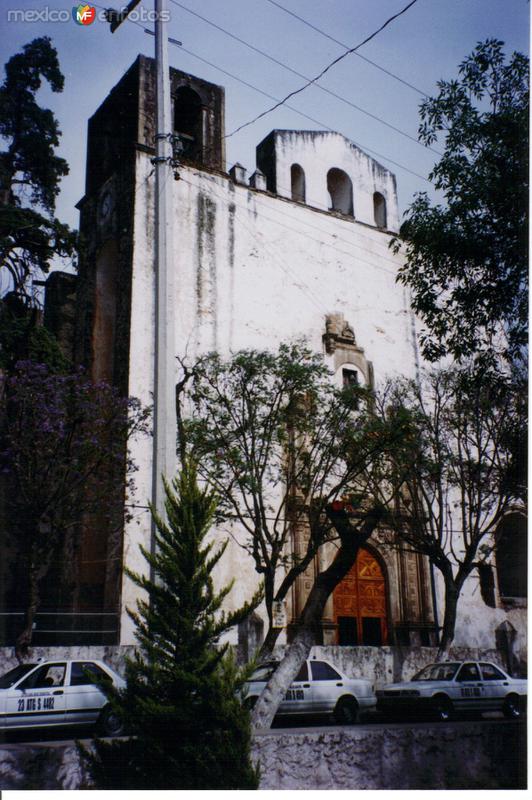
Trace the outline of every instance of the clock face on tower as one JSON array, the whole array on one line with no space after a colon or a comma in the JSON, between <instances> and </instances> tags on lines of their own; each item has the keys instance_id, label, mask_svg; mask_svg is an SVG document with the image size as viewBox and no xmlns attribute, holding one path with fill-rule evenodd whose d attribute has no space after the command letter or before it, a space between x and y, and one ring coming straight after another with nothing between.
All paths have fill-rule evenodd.
<instances>
[{"instance_id":1,"label":"clock face on tower","mask_svg":"<svg viewBox=\"0 0 532 800\"><path fill-rule=\"evenodd\" d=\"M100 200L99 207L99 222L102 223L109 221L111 215L114 207L114 202L112 194L108 189L103 194Z\"/></svg>"}]
</instances>

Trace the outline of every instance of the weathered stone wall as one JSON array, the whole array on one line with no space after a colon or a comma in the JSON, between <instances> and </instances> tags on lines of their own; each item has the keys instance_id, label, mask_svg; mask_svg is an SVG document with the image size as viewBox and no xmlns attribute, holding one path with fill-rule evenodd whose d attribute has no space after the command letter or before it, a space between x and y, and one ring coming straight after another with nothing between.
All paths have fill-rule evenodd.
<instances>
[{"instance_id":1,"label":"weathered stone wall","mask_svg":"<svg viewBox=\"0 0 532 800\"><path fill-rule=\"evenodd\" d=\"M465 723L461 727L441 726L426 726L415 728L398 727L367 729L347 728L335 731L292 733L275 732L256 737L253 752L260 762L262 775L261 789L478 789L525 788L526 750L523 731L516 723L498 722L489 723Z\"/></svg>"},{"instance_id":2,"label":"weathered stone wall","mask_svg":"<svg viewBox=\"0 0 532 800\"><path fill-rule=\"evenodd\" d=\"M373 682L376 688L384 684L409 678L425 665L436 660L437 648L363 647L348 647L328 646L312 648L311 657L323 658L332 662L349 677L364 677ZM115 668L120 674L124 674L125 656L133 654L134 646L74 646L66 647L32 648L28 661L43 659L79 658L88 659L101 659ZM450 657L457 660L470 659L483 659L492 661L506 668L502 654L496 650L472 648L451 648ZM0 648L0 675L17 664L13 648ZM276 647L275 654L281 656L285 647Z\"/></svg>"},{"instance_id":3,"label":"weathered stone wall","mask_svg":"<svg viewBox=\"0 0 532 800\"><path fill-rule=\"evenodd\" d=\"M274 731L255 737L252 757L261 764L261 789L517 789L526 787L526 747L524 726L514 722L495 721L491 723L464 723L460 725L426 725L415 728L392 726L388 728L349 728L331 730L292 732ZM18 744L0 747L0 789L16 790L89 788L76 747L49 744L43 745Z\"/></svg>"}]
</instances>

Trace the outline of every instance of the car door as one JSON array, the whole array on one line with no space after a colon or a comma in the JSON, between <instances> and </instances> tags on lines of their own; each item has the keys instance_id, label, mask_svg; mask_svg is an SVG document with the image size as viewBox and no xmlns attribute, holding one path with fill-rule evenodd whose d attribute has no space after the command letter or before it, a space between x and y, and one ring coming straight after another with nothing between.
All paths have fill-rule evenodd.
<instances>
[{"instance_id":1,"label":"car door","mask_svg":"<svg viewBox=\"0 0 532 800\"><path fill-rule=\"evenodd\" d=\"M312 690L309 678L308 665L305 661L295 679L290 686L280 707L280 712L284 714L301 713L309 713L313 710L312 701Z\"/></svg>"},{"instance_id":2,"label":"car door","mask_svg":"<svg viewBox=\"0 0 532 800\"><path fill-rule=\"evenodd\" d=\"M96 684L95 680L111 682L110 678L96 663L89 661L73 661L70 666L70 672L68 684L65 690L66 700L66 721L73 724L93 724L98 719L101 709L106 703L105 696Z\"/></svg>"},{"instance_id":3,"label":"car door","mask_svg":"<svg viewBox=\"0 0 532 800\"><path fill-rule=\"evenodd\" d=\"M455 679L457 691L455 693L454 703L457 710L481 710L484 708L485 696L484 685L482 681L479 669L477 664L473 662L465 662L460 668Z\"/></svg>"},{"instance_id":4,"label":"car door","mask_svg":"<svg viewBox=\"0 0 532 800\"><path fill-rule=\"evenodd\" d=\"M338 697L345 693L342 677L331 665L324 661L314 660L310 662L312 674L313 710L317 713L322 713L329 712L335 707Z\"/></svg>"},{"instance_id":5,"label":"car door","mask_svg":"<svg viewBox=\"0 0 532 800\"><path fill-rule=\"evenodd\" d=\"M480 665L486 698L485 703L486 710L500 710L503 706L505 697L510 691L508 677L493 664L483 661Z\"/></svg>"},{"instance_id":6,"label":"car door","mask_svg":"<svg viewBox=\"0 0 532 800\"><path fill-rule=\"evenodd\" d=\"M6 723L8 728L33 727L62 724L65 720L65 695L64 690L67 668L66 662L49 662L37 668L13 688L7 691L6 710Z\"/></svg>"}]
</instances>

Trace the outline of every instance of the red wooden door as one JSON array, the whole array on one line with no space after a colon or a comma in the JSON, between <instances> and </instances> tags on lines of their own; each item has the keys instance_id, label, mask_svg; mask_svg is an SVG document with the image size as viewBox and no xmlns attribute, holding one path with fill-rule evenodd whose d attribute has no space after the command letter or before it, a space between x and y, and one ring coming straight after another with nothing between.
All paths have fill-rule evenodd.
<instances>
[{"instance_id":1,"label":"red wooden door","mask_svg":"<svg viewBox=\"0 0 532 800\"><path fill-rule=\"evenodd\" d=\"M333 594L334 621L338 626L338 644L350 645L387 645L388 637L386 589L386 580L379 562L366 548L360 548L355 564L345 578L338 584Z\"/></svg>"}]
</instances>

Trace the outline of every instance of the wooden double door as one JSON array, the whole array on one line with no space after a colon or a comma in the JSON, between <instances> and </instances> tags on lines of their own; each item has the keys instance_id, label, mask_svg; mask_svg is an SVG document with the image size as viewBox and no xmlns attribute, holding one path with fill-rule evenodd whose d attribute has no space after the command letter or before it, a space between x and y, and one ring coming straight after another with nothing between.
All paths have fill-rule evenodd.
<instances>
[{"instance_id":1,"label":"wooden double door","mask_svg":"<svg viewBox=\"0 0 532 800\"><path fill-rule=\"evenodd\" d=\"M386 580L382 567L374 555L367 548L361 548L354 565L344 579L338 584L333 594L333 606L334 620L337 626L337 644L342 645L359 645L380 646L388 643L387 604L387 593Z\"/></svg>"}]
</instances>

